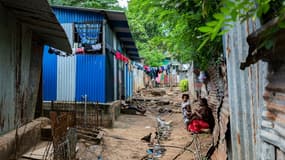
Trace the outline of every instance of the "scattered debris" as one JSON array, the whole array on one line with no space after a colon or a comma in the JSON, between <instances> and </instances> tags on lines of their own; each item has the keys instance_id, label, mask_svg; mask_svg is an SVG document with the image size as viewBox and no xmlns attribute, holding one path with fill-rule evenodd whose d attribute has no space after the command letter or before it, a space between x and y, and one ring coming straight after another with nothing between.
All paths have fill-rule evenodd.
<instances>
[{"instance_id":1,"label":"scattered debris","mask_svg":"<svg viewBox=\"0 0 285 160\"><path fill-rule=\"evenodd\" d=\"M155 96L162 96L166 94L166 90L161 88L152 88L154 89L143 90L141 93L141 95L146 96L150 96L148 97Z\"/></svg>"},{"instance_id":2,"label":"scattered debris","mask_svg":"<svg viewBox=\"0 0 285 160\"><path fill-rule=\"evenodd\" d=\"M114 124L114 128L106 129L106 135L104 135L104 146L103 159L115 159L122 160L126 159L135 160L141 159L146 160L152 160L156 159L167 160L172 160L180 151L184 152L176 159L189 159L194 158L195 145L193 144L189 147L185 148L186 143L192 140L193 136L188 133L184 128L181 112L181 91L176 92L174 87L172 92L166 87L167 94L157 97L151 94L151 92L147 90L143 90L137 94L129 102L125 102L137 106L143 106L146 110L145 116L127 115L121 115ZM210 143L212 142L211 135L203 134L201 136L202 145L201 143L202 155L206 155ZM151 132L150 141L146 141ZM147 145L140 145L143 143ZM136 114L140 114L137 111Z\"/></svg>"},{"instance_id":3,"label":"scattered debris","mask_svg":"<svg viewBox=\"0 0 285 160\"><path fill-rule=\"evenodd\" d=\"M142 115L144 115L146 111L146 108L141 104L136 101L128 101L124 102L124 100L121 105L121 113L128 114L136 115L137 113L137 112L141 114Z\"/></svg>"},{"instance_id":4,"label":"scattered debris","mask_svg":"<svg viewBox=\"0 0 285 160\"><path fill-rule=\"evenodd\" d=\"M99 129L90 129L82 128L78 128L77 131L78 137L82 139L88 140L91 143L92 142L96 144L99 144L100 143L102 139L104 134L103 131L102 131Z\"/></svg>"},{"instance_id":5,"label":"scattered debris","mask_svg":"<svg viewBox=\"0 0 285 160\"><path fill-rule=\"evenodd\" d=\"M158 109L158 112L161 113L172 113L173 112L172 109L164 108L162 107Z\"/></svg>"},{"instance_id":6,"label":"scattered debris","mask_svg":"<svg viewBox=\"0 0 285 160\"><path fill-rule=\"evenodd\" d=\"M147 142L149 142L151 141L151 137L152 133L149 133L149 134L145 136L142 138L140 139Z\"/></svg>"}]
</instances>

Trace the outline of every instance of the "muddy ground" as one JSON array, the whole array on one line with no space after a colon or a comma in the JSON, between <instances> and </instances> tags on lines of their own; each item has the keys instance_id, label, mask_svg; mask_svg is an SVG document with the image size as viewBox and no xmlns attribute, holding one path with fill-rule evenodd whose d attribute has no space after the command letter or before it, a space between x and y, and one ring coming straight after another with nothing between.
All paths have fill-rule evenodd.
<instances>
[{"instance_id":1,"label":"muddy ground","mask_svg":"<svg viewBox=\"0 0 285 160\"><path fill-rule=\"evenodd\" d=\"M141 141L141 138L151 133L154 135L157 125L156 117L158 116L167 121L172 121L171 134L168 138L168 140L161 141L161 145L169 146L171 147L165 147L166 150L163 156L158 159L163 160L172 160L176 158L178 160L188 160L195 159L193 152L189 151L182 152L184 147L193 140L193 136L191 133L187 132L184 126L180 109L180 102L182 93L175 87L171 92L169 88L164 90L166 94L158 95L155 96L147 90L143 91L135 97L137 98L154 99L149 102L138 102L147 108L147 112L143 115L135 115L121 114L115 123L113 128L109 129L103 128L105 134L101 146L97 146L87 143L79 143L79 153L77 153L77 157L82 160L92 159L97 160L99 155L104 160L139 160L144 158L147 154L146 150L150 148L147 142ZM210 134L199 134L202 155L206 155L212 139ZM169 109L173 112L158 113L159 108ZM194 143L187 149L195 151ZM162 104L156 101L161 100L168 103Z\"/></svg>"}]
</instances>

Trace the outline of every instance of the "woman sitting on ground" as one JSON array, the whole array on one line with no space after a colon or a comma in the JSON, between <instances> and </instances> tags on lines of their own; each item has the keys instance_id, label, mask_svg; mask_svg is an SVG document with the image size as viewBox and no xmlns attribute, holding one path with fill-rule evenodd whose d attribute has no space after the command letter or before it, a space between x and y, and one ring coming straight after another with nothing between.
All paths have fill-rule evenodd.
<instances>
[{"instance_id":1,"label":"woman sitting on ground","mask_svg":"<svg viewBox=\"0 0 285 160\"><path fill-rule=\"evenodd\" d=\"M189 120L188 129L188 131L195 133L208 132L210 132L211 129L212 131L214 119L213 118L211 109L208 106L207 101L205 98L201 98L199 103L199 107L195 108L192 109L192 113L188 115L187 115Z\"/></svg>"}]
</instances>

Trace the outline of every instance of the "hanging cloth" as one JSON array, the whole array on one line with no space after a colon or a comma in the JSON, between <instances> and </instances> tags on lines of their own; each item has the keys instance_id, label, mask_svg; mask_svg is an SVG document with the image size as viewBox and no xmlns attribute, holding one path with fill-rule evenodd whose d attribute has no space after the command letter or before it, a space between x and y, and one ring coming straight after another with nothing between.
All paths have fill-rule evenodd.
<instances>
[{"instance_id":1,"label":"hanging cloth","mask_svg":"<svg viewBox=\"0 0 285 160\"><path fill-rule=\"evenodd\" d=\"M118 60L122 60L121 59L122 54L120 52L116 52L115 54L115 58Z\"/></svg>"},{"instance_id":2,"label":"hanging cloth","mask_svg":"<svg viewBox=\"0 0 285 160\"><path fill-rule=\"evenodd\" d=\"M75 28L80 38L82 44L88 44L93 45L99 42L99 37L100 31L102 27L101 28L101 23L75 23Z\"/></svg>"}]
</instances>

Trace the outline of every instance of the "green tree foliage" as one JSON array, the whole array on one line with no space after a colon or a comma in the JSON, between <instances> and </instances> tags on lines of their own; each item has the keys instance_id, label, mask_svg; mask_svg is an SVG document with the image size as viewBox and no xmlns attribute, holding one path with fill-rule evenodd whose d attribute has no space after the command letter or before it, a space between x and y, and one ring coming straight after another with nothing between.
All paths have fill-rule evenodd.
<instances>
[{"instance_id":1,"label":"green tree foliage","mask_svg":"<svg viewBox=\"0 0 285 160\"><path fill-rule=\"evenodd\" d=\"M210 40L212 41L216 39L216 37L224 34L230 30L233 26L234 22L238 21L243 22L249 18L254 18L252 19L260 18L262 23L263 23L281 14L283 17L285 12L284 7L282 10L282 5L284 6L283 0L257 0L253 1L245 0L238 0L234 1L230 0L224 0L221 2L221 6L218 12L213 14L213 20L207 23L203 26L199 27L200 32L204 33L203 37L206 37L200 47L204 47L204 45Z\"/></svg>"},{"instance_id":2,"label":"green tree foliage","mask_svg":"<svg viewBox=\"0 0 285 160\"><path fill-rule=\"evenodd\" d=\"M161 1L151 0L132 0L129 2L128 15L129 21L138 47L141 54L145 57L152 57L146 54L170 53L172 57L173 57L184 63L192 60L198 64L202 69L206 69L208 64L213 58L218 57L222 50L221 37L216 38L212 41L205 44L201 49L199 47L206 37L198 30L199 27L207 22L212 20L211 15L217 11L219 7L219 1L193 0L192 1L186 0L165 0Z\"/></svg>"},{"instance_id":3,"label":"green tree foliage","mask_svg":"<svg viewBox=\"0 0 285 160\"><path fill-rule=\"evenodd\" d=\"M49 0L50 4L53 5L59 5L70 6L83 7L92 8L105 9L120 10L124 10L124 8L121 8L119 5L117 0Z\"/></svg>"}]
</instances>

